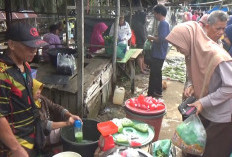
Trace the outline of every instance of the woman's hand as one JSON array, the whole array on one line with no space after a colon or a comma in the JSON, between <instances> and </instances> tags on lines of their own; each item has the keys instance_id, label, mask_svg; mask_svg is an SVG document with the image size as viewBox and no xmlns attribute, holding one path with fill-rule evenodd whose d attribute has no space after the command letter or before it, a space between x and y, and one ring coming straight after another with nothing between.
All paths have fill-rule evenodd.
<instances>
[{"instance_id":1,"label":"woman's hand","mask_svg":"<svg viewBox=\"0 0 232 157\"><path fill-rule=\"evenodd\" d=\"M188 106L192 106L196 108L197 110L196 114L198 115L201 111L202 113L202 109L203 109L201 102L200 104L200 101L197 101L191 104L188 104Z\"/></svg>"},{"instance_id":2,"label":"woman's hand","mask_svg":"<svg viewBox=\"0 0 232 157\"><path fill-rule=\"evenodd\" d=\"M187 87L184 92L184 95L187 97L189 97L193 95L194 93L194 89L192 85L188 87Z\"/></svg>"},{"instance_id":3,"label":"woman's hand","mask_svg":"<svg viewBox=\"0 0 232 157\"><path fill-rule=\"evenodd\" d=\"M71 114L67 122L67 123L69 126L74 124L74 122L75 120L79 120L83 123L80 117L75 115Z\"/></svg>"}]
</instances>

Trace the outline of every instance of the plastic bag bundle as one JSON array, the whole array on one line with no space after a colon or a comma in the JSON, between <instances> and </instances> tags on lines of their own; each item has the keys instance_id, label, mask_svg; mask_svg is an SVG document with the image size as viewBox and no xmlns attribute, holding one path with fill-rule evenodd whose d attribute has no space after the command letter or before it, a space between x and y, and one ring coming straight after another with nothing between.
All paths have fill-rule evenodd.
<instances>
[{"instance_id":1,"label":"plastic bag bundle","mask_svg":"<svg viewBox=\"0 0 232 157\"><path fill-rule=\"evenodd\" d=\"M178 147L184 152L196 155L203 155L206 143L206 133L205 129L198 116L194 114L195 115L192 115L184 121L179 125L178 125L172 138L172 143Z\"/></svg>"},{"instance_id":2,"label":"plastic bag bundle","mask_svg":"<svg viewBox=\"0 0 232 157\"><path fill-rule=\"evenodd\" d=\"M75 70L76 70L76 65L74 56L72 54L68 55L70 54L64 54L58 53L57 58L57 71L59 74L68 75L73 75Z\"/></svg>"},{"instance_id":3,"label":"plastic bag bundle","mask_svg":"<svg viewBox=\"0 0 232 157\"><path fill-rule=\"evenodd\" d=\"M152 151L153 157L172 157L172 145L171 140L167 139L163 140L159 140L153 143L152 144Z\"/></svg>"}]
</instances>

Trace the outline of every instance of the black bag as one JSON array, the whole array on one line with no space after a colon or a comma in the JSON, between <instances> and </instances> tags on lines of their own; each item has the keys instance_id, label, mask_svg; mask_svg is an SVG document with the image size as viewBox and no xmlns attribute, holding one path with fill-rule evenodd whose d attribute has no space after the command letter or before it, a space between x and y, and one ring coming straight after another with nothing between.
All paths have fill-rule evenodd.
<instances>
[{"instance_id":1,"label":"black bag","mask_svg":"<svg viewBox=\"0 0 232 157\"><path fill-rule=\"evenodd\" d=\"M178 106L178 109L179 111L182 115L183 116L187 118L188 117L193 114L195 114L197 110L196 109L196 108L192 106L188 106L188 104L190 104L194 103L197 99L193 96L192 96L190 97L189 97Z\"/></svg>"},{"instance_id":2,"label":"black bag","mask_svg":"<svg viewBox=\"0 0 232 157\"><path fill-rule=\"evenodd\" d=\"M144 60L145 64L150 65L151 65L152 61L152 59L151 50L145 50L144 53Z\"/></svg>"},{"instance_id":3,"label":"black bag","mask_svg":"<svg viewBox=\"0 0 232 157\"><path fill-rule=\"evenodd\" d=\"M46 143L46 138L43 127L42 126L41 120L39 116L39 112L38 109L34 109L34 114L35 122L34 120L35 126L35 146L36 150L41 151L44 147Z\"/></svg>"}]
</instances>

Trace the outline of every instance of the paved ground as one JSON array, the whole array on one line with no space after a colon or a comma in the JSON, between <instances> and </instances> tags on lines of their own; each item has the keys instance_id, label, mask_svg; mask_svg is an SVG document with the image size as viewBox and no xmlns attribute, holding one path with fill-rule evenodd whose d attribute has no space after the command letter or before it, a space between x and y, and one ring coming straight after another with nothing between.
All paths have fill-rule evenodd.
<instances>
[{"instance_id":1,"label":"paved ground","mask_svg":"<svg viewBox=\"0 0 232 157\"><path fill-rule=\"evenodd\" d=\"M171 139L177 125L180 124L181 120L181 116L177 108L178 106L181 102L182 93L184 84L177 81L173 81L167 80L167 88L163 93L163 98L167 108L167 112L163 119L161 128L159 136L159 139ZM125 100L132 97L136 97L141 94L146 94L148 85L148 81L149 75L140 74L137 70L136 74L135 81L136 88L135 93L133 96L130 92L130 85L129 80L125 77L123 76L119 78L119 86L123 86L126 90ZM98 120L102 121L109 120L113 118L120 118L125 117L125 113L123 107L118 105L113 105L112 103L108 103L110 104L105 108L105 110L101 112L98 117ZM180 55L180 54L173 50L171 50L168 55L168 57L176 56ZM181 151L177 150L177 157L181 157L180 152Z\"/></svg>"}]
</instances>

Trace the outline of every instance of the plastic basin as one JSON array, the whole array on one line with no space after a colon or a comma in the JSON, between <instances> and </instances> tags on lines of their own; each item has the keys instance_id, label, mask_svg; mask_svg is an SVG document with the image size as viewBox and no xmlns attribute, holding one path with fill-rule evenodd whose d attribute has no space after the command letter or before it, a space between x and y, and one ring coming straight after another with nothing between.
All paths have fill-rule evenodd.
<instances>
[{"instance_id":1,"label":"plastic basin","mask_svg":"<svg viewBox=\"0 0 232 157\"><path fill-rule=\"evenodd\" d=\"M86 157L93 157L95 151L98 146L98 142L100 135L99 131L97 129L97 125L99 122L95 120L89 119L83 119L83 142L78 143L75 141L74 132L74 127L72 126L66 127L61 129L61 138L63 146L63 150L66 151L71 151L79 153L81 156Z\"/></svg>"},{"instance_id":2,"label":"plastic basin","mask_svg":"<svg viewBox=\"0 0 232 157\"><path fill-rule=\"evenodd\" d=\"M68 152L62 152L55 155L52 157L83 157L81 155L75 152L71 152L67 151Z\"/></svg>"}]
</instances>

